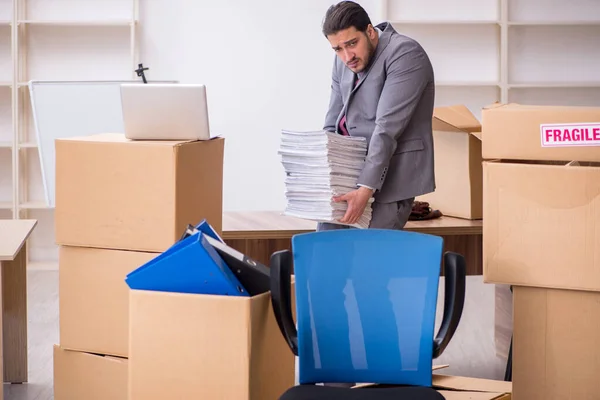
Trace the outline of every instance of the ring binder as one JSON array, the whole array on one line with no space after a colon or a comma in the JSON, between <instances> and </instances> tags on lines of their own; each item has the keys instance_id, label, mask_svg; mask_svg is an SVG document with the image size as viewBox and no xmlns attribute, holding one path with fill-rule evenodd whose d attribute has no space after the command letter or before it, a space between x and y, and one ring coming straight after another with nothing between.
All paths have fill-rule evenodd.
<instances>
[{"instance_id":1,"label":"ring binder","mask_svg":"<svg viewBox=\"0 0 600 400\"><path fill-rule=\"evenodd\" d=\"M250 296L256 295L270 291L270 269L264 265L256 261L235 249L229 246L223 241L206 220L195 226L188 224L180 240L185 240L185 239L200 232L205 235L207 242L215 249L248 292Z\"/></svg>"},{"instance_id":2,"label":"ring binder","mask_svg":"<svg viewBox=\"0 0 600 400\"><path fill-rule=\"evenodd\" d=\"M243 296L248 298L249 294L214 248L206 241L209 236L199 231L177 242L170 248L144 265L127 275L125 281L131 289L214 295Z\"/></svg>"},{"instance_id":3,"label":"ring binder","mask_svg":"<svg viewBox=\"0 0 600 400\"><path fill-rule=\"evenodd\" d=\"M270 269L264 265L254 260L242 253L223 243L216 240L206 234L204 234L209 244L213 246L248 292L252 296L264 293L270 291Z\"/></svg>"}]
</instances>

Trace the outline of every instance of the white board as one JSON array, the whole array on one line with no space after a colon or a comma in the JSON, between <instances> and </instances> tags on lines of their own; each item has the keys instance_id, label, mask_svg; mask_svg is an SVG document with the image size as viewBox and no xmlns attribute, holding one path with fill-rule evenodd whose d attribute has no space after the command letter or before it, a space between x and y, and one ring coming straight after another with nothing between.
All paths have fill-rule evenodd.
<instances>
[{"instance_id":1,"label":"white board","mask_svg":"<svg viewBox=\"0 0 600 400\"><path fill-rule=\"evenodd\" d=\"M120 84L125 83L135 83L144 84L140 81L29 81L29 88L41 168L42 177L47 206L51 208L55 207L55 139L111 132L124 132L120 92ZM155 81L151 83L177 83L177 81L161 82Z\"/></svg>"}]
</instances>

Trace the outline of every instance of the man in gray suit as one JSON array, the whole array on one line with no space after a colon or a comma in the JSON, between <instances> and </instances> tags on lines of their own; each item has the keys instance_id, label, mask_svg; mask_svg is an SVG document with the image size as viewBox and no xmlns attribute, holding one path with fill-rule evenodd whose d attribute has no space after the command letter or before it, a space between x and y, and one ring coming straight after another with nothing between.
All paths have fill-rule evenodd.
<instances>
[{"instance_id":1,"label":"man in gray suit","mask_svg":"<svg viewBox=\"0 0 600 400\"><path fill-rule=\"evenodd\" d=\"M402 229L408 220L415 197L435 190L432 120L435 94L433 68L425 51L416 41L395 31L391 24L384 22L375 27L371 23L369 16L361 6L351 1L343 1L328 9L323 25L323 32L336 54L332 75L331 96L324 129L346 135L365 137L369 144L366 162L358 181L358 188L333 200L348 202L348 210L340 222L344 224L355 224L362 214L370 198L374 197L371 228ZM318 230L343 228L348 226L328 223L319 223Z\"/></svg>"}]
</instances>

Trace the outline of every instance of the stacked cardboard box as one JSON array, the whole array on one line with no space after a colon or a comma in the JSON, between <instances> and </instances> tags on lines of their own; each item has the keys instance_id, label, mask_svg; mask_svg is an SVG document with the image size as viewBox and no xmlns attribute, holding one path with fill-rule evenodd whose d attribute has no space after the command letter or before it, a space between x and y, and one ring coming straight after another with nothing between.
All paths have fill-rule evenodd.
<instances>
[{"instance_id":1,"label":"stacked cardboard box","mask_svg":"<svg viewBox=\"0 0 600 400\"><path fill-rule=\"evenodd\" d=\"M434 142L436 187L434 192L421 196L416 200L429 202L432 208L440 210L444 215L459 218L477 220L482 218L482 177L481 124L465 105L456 105L452 106L435 108L432 122Z\"/></svg>"},{"instance_id":2,"label":"stacked cardboard box","mask_svg":"<svg viewBox=\"0 0 600 400\"><path fill-rule=\"evenodd\" d=\"M484 166L484 281L490 283L513 285L514 294L513 335L513 395L516 400L557 399L590 399L598 397L598 377L600 373L600 351L596 346L600 322L600 137L600 108L586 107L548 107L511 104L490 106L483 111L482 130Z\"/></svg>"},{"instance_id":3,"label":"stacked cardboard box","mask_svg":"<svg viewBox=\"0 0 600 400\"><path fill-rule=\"evenodd\" d=\"M128 396L129 340L129 289L124 280L126 275L167 249L178 240L188 224L194 224L206 219L219 234L222 222L222 187L224 140L219 138L206 141L129 141L119 134L104 134L56 141L56 240L59 246L59 271L60 345L54 348L55 400L96 399L126 400Z\"/></svg>"},{"instance_id":4,"label":"stacked cardboard box","mask_svg":"<svg viewBox=\"0 0 600 400\"><path fill-rule=\"evenodd\" d=\"M434 142L436 190L428 194L420 196L416 200L428 202L433 209L440 210L444 216L473 220L481 220L483 216L483 187L481 123L465 105L442 106L434 109L432 124ZM504 285L496 285L495 290L496 302L494 331L496 352L497 356L507 359L510 342L511 317L506 310L507 306L512 306L512 298L509 288ZM473 264L477 270L480 266L478 258L481 252L477 251L469 254L463 254L467 259L467 264Z\"/></svg>"}]
</instances>

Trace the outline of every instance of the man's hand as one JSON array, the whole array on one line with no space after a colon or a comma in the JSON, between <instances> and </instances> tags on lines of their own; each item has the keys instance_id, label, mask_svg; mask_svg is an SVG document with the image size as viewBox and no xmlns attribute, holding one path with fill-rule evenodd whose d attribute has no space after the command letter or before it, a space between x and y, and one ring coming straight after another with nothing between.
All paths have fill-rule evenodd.
<instances>
[{"instance_id":1,"label":"man's hand","mask_svg":"<svg viewBox=\"0 0 600 400\"><path fill-rule=\"evenodd\" d=\"M359 189L351 191L344 195L340 196L336 196L332 199L336 202L346 201L349 204L345 215L339 222L346 224L356 224L364 211L366 206L374 191L371 189L364 187L360 187Z\"/></svg>"}]
</instances>

